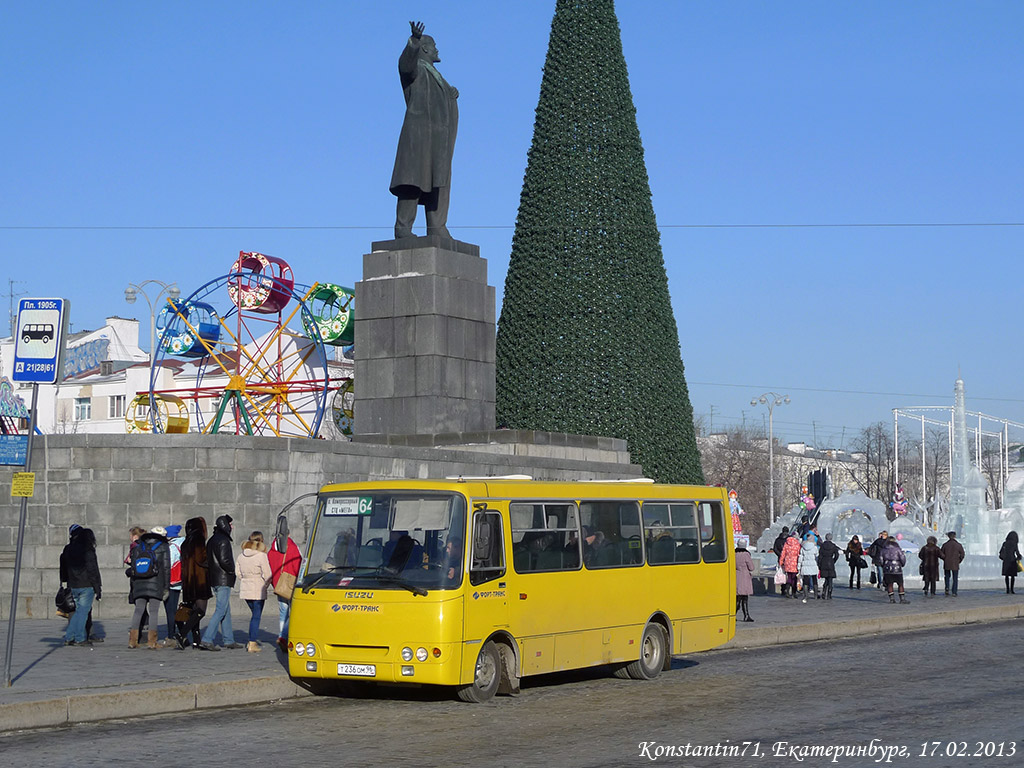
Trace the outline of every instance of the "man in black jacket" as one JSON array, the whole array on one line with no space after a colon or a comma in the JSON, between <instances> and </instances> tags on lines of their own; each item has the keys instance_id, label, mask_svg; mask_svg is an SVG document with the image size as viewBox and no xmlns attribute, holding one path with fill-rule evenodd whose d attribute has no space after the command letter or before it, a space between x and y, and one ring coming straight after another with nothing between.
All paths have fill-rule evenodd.
<instances>
[{"instance_id":1,"label":"man in black jacket","mask_svg":"<svg viewBox=\"0 0 1024 768\"><path fill-rule=\"evenodd\" d=\"M836 574L835 564L840 556L840 551L838 547L832 540L832 533L826 533L825 541L821 543L818 558L819 570L824 582L822 591L818 598L832 600L833 584Z\"/></svg>"},{"instance_id":2,"label":"man in black jacket","mask_svg":"<svg viewBox=\"0 0 1024 768\"><path fill-rule=\"evenodd\" d=\"M87 636L86 621L90 614L93 601L101 599L102 588L101 577L96 556L96 541L92 530L73 524L70 529L70 539L60 555L60 581L70 587L77 609L71 614L64 638L64 645L92 645Z\"/></svg>"},{"instance_id":3,"label":"man in black jacket","mask_svg":"<svg viewBox=\"0 0 1024 768\"><path fill-rule=\"evenodd\" d=\"M876 578L876 589L884 589L884 576L882 566L882 552L887 543L888 535L887 531L882 530L878 538L872 543L868 549L867 554L871 558Z\"/></svg>"},{"instance_id":4,"label":"man in black jacket","mask_svg":"<svg viewBox=\"0 0 1024 768\"><path fill-rule=\"evenodd\" d=\"M216 519L214 532L207 543L207 558L209 583L215 597L216 603L212 618L202 636L200 647L206 650L219 650L213 642L218 630L221 629L225 648L239 648L243 646L234 641L230 609L230 595L236 579L235 567L231 541L232 519L229 515L222 515Z\"/></svg>"},{"instance_id":5,"label":"man in black jacket","mask_svg":"<svg viewBox=\"0 0 1024 768\"><path fill-rule=\"evenodd\" d=\"M781 555L785 542L789 535L789 526L783 526L782 531L776 539L773 545L773 551L776 555L777 559L781 560ZM786 597L787 595L787 586L783 584L780 588L781 596Z\"/></svg>"}]
</instances>

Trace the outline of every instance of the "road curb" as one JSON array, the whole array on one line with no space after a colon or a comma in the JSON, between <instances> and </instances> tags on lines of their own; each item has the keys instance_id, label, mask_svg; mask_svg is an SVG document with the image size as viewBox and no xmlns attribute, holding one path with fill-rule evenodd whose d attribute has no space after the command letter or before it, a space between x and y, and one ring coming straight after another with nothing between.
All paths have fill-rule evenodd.
<instances>
[{"instance_id":1,"label":"road curb","mask_svg":"<svg viewBox=\"0 0 1024 768\"><path fill-rule=\"evenodd\" d=\"M880 633L894 632L1014 619L1024 617L1024 605L1004 605L952 610L930 613L910 614L785 626L769 626L739 630L731 641L720 647L720 650L744 649L822 640L845 639Z\"/></svg>"},{"instance_id":2,"label":"road curb","mask_svg":"<svg viewBox=\"0 0 1024 768\"><path fill-rule=\"evenodd\" d=\"M284 676L267 676L241 679L127 689L98 693L83 693L36 701L14 701L0 705L0 732L67 725L77 723L160 714L180 713L202 709L263 703L313 695Z\"/></svg>"},{"instance_id":3,"label":"road curb","mask_svg":"<svg viewBox=\"0 0 1024 768\"><path fill-rule=\"evenodd\" d=\"M312 695L283 674L278 675L145 687L122 688L111 691L71 694L48 699L6 702L0 705L0 732L68 725L78 723L161 714L181 713L203 709L263 703ZM804 642L862 637L867 635L1007 620L1024 617L1024 605L1002 605L858 619L782 626L778 625L743 629L718 650L750 649Z\"/></svg>"}]
</instances>

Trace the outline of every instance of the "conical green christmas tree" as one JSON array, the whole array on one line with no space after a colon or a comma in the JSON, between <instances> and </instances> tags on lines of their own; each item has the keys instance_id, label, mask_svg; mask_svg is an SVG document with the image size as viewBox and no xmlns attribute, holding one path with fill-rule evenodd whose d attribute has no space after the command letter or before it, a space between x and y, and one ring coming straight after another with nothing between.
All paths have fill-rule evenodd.
<instances>
[{"instance_id":1,"label":"conical green christmas tree","mask_svg":"<svg viewBox=\"0 0 1024 768\"><path fill-rule=\"evenodd\" d=\"M613 0L557 0L514 237L497 337L497 426L624 438L644 473L660 482L703 483L688 391L636 117Z\"/></svg>"}]
</instances>

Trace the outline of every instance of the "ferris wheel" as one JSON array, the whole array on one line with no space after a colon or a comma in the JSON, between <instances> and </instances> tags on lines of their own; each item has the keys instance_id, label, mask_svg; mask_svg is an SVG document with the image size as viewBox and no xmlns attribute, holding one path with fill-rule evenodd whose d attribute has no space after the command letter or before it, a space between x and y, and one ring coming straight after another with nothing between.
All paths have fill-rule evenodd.
<instances>
[{"instance_id":1,"label":"ferris wheel","mask_svg":"<svg viewBox=\"0 0 1024 768\"><path fill-rule=\"evenodd\" d=\"M174 431L196 431L207 434L226 433L286 437L318 437L330 394L343 383L332 379L327 349L334 345L351 343L354 316L353 291L334 284L296 285L290 266L282 259L254 252L241 252L229 273L206 283L186 299L169 300L156 320L159 341L151 370L148 400L151 430L165 432L167 403L183 402L188 416L184 430L177 412Z\"/></svg>"}]
</instances>

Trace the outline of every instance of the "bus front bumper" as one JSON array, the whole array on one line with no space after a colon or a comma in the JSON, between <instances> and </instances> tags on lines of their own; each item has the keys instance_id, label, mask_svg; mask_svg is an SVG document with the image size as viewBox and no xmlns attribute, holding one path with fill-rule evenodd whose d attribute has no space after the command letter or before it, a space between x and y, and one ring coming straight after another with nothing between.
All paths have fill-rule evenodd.
<instances>
[{"instance_id":1,"label":"bus front bumper","mask_svg":"<svg viewBox=\"0 0 1024 768\"><path fill-rule=\"evenodd\" d=\"M298 655L293 647L288 650L288 666L290 676L294 679L312 679L421 684L444 685L460 685L461 667L461 644L454 643L410 646L414 656L410 661L401 658L401 648L389 649L385 658L366 658L366 654L357 652L347 652L343 647L330 647L316 650L313 655ZM422 661L416 657L416 651L421 648L427 649L427 659Z\"/></svg>"}]
</instances>

